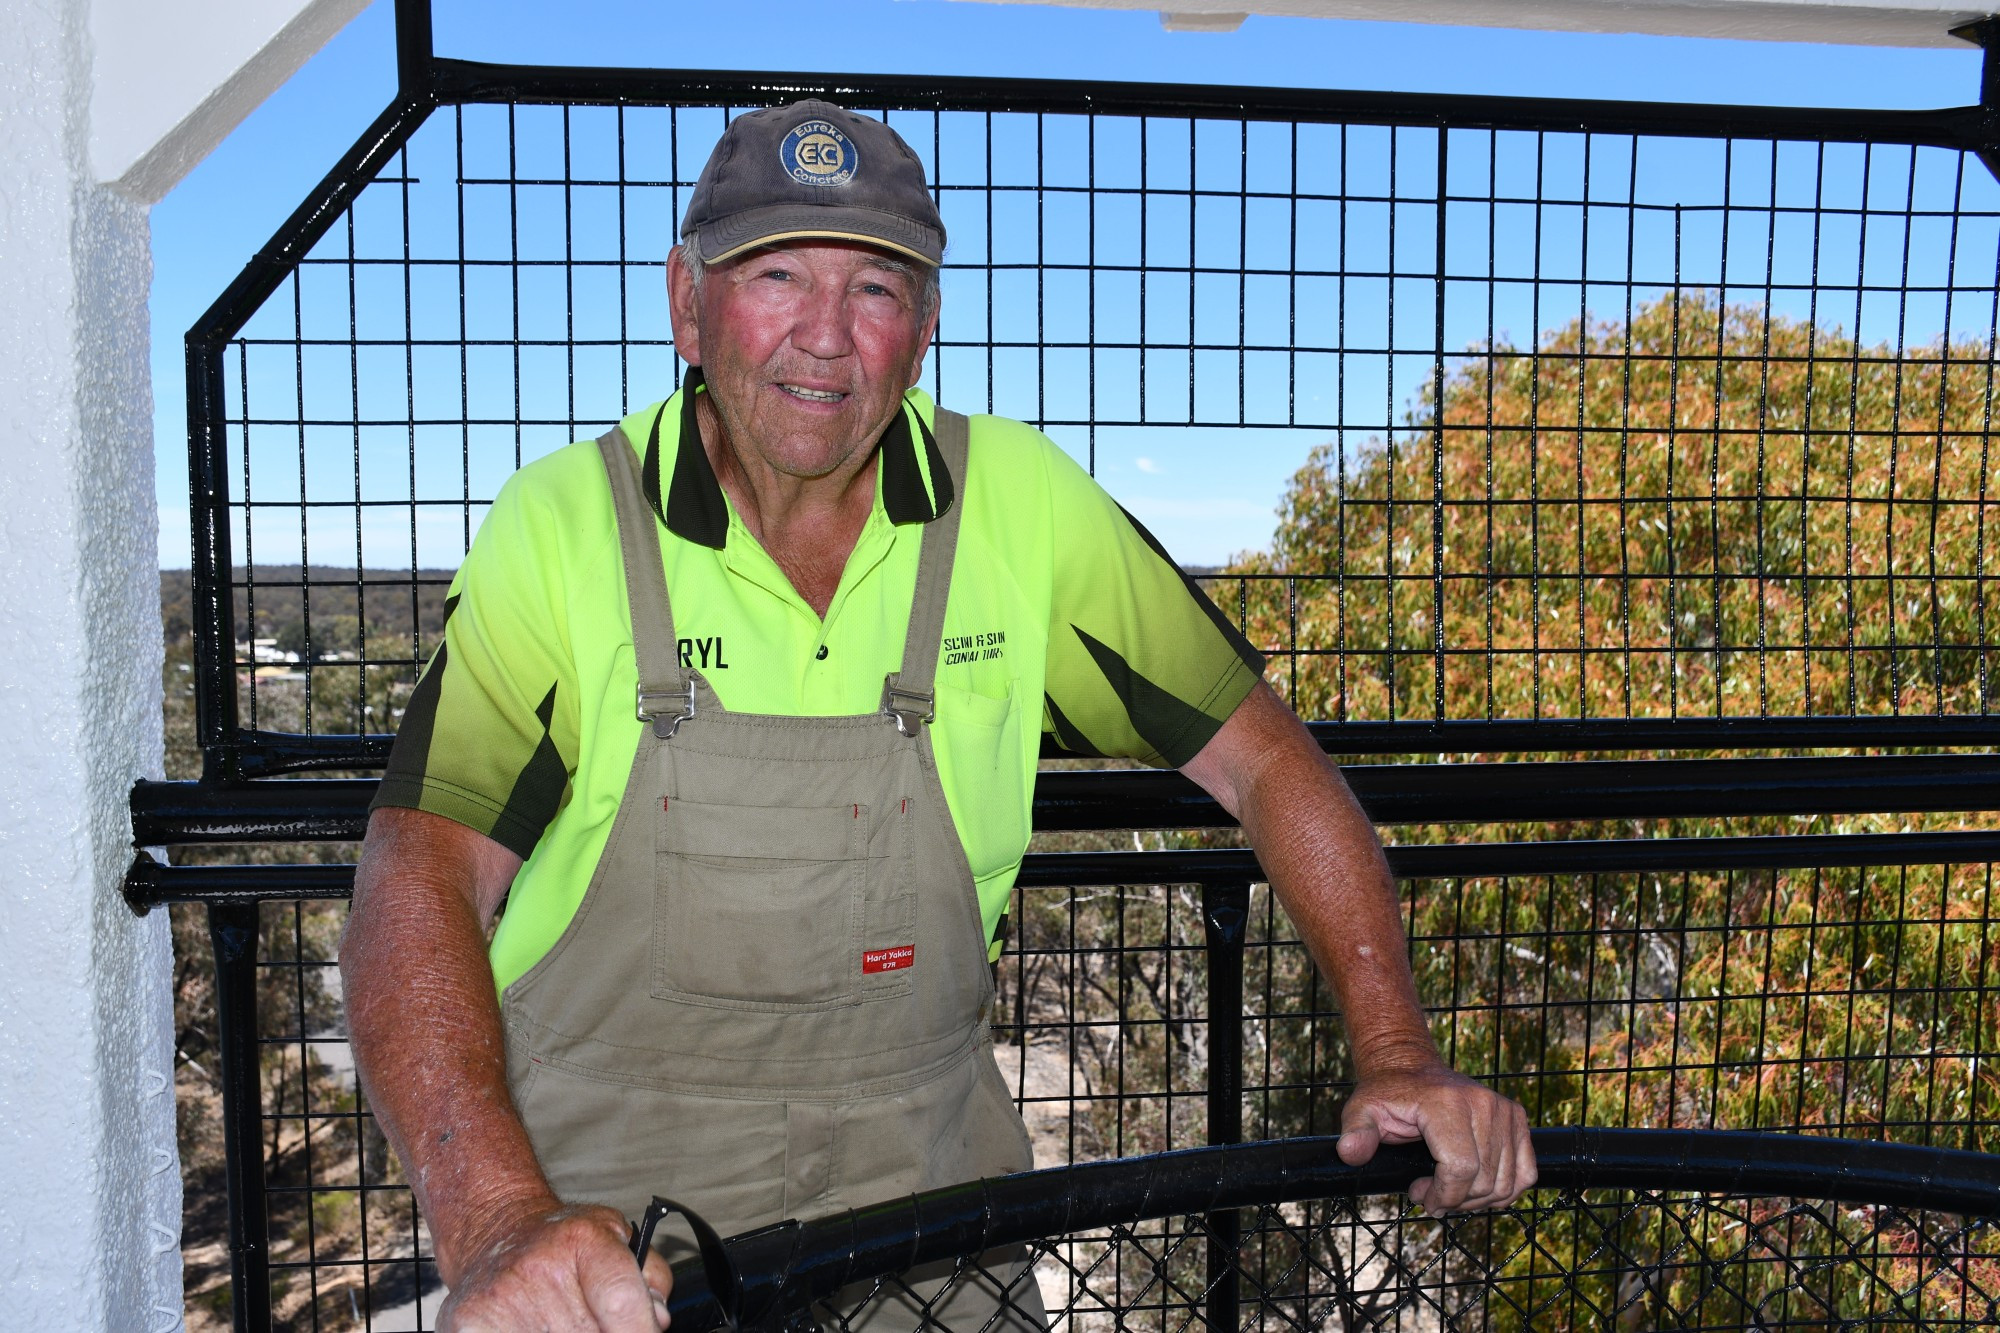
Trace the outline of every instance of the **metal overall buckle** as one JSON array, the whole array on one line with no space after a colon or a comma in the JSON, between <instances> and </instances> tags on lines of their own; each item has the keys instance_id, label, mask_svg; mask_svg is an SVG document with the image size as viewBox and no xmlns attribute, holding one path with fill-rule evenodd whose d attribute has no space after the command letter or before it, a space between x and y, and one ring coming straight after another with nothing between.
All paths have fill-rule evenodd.
<instances>
[{"instance_id":1,"label":"metal overall buckle","mask_svg":"<svg viewBox=\"0 0 2000 1333\"><path fill-rule=\"evenodd\" d=\"M894 720L900 733L908 738L916 736L921 725L934 721L934 694L901 688L892 677L885 681L882 706L882 714Z\"/></svg>"},{"instance_id":2,"label":"metal overall buckle","mask_svg":"<svg viewBox=\"0 0 2000 1333\"><path fill-rule=\"evenodd\" d=\"M682 723L691 720L696 716L696 681L691 675L686 683L684 696L672 691L648 692L641 683L636 690L636 713L639 720L650 724L657 738L663 740L671 740ZM657 705L672 703L677 700L683 705L678 713Z\"/></svg>"}]
</instances>

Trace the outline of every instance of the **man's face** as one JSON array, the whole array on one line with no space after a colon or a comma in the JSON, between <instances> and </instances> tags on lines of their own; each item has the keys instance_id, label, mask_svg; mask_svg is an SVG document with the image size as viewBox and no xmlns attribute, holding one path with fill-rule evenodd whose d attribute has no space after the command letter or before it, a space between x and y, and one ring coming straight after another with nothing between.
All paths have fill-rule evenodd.
<instances>
[{"instance_id":1,"label":"man's face","mask_svg":"<svg viewBox=\"0 0 2000 1333\"><path fill-rule=\"evenodd\" d=\"M921 281L914 269L865 244L804 240L756 250L712 267L699 294L677 256L668 269L675 341L682 358L702 368L710 400L735 451L791 477L825 477L870 448L898 409L905 389L916 382L936 321L921 310Z\"/></svg>"}]
</instances>

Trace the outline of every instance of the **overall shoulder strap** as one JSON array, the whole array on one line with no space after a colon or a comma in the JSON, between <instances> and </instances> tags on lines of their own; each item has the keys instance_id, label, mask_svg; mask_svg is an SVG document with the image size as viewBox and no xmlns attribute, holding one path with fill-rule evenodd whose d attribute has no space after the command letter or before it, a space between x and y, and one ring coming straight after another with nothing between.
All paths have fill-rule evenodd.
<instances>
[{"instance_id":1,"label":"overall shoulder strap","mask_svg":"<svg viewBox=\"0 0 2000 1333\"><path fill-rule=\"evenodd\" d=\"M965 497L969 452L969 418L941 407L936 409L934 439L954 483L955 499L947 510L926 525L921 544L915 591L899 670L885 680L883 711L905 735L916 735L919 725L934 718L934 682Z\"/></svg>"},{"instance_id":2,"label":"overall shoulder strap","mask_svg":"<svg viewBox=\"0 0 2000 1333\"><path fill-rule=\"evenodd\" d=\"M650 723L661 740L670 738L680 723L694 716L694 680L680 668L670 601L664 577L657 518L643 496L635 452L621 428L615 426L596 441L610 482L618 529L638 678L636 709L638 719Z\"/></svg>"}]
</instances>

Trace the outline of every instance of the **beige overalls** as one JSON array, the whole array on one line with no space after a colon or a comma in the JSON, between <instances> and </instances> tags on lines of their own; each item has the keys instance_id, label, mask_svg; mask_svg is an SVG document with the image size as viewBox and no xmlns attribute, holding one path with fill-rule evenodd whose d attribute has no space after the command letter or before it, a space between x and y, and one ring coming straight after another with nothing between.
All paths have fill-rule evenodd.
<instances>
[{"instance_id":1,"label":"beige overalls","mask_svg":"<svg viewBox=\"0 0 2000 1333\"><path fill-rule=\"evenodd\" d=\"M510 1088L544 1170L560 1198L605 1203L635 1217L656 1192L689 1204L725 1236L787 1218L803 1218L1032 1165L1027 1136L994 1061L988 1023L993 979L972 875L943 794L927 725L964 493L969 430L964 416L938 411L937 439L961 498L925 528L900 671L887 677L883 711L850 717L766 716L727 712L702 676L680 665L655 516L642 497L635 452L616 428L599 442L614 494L638 672L642 731L623 799L585 896L558 944L502 996Z\"/></svg>"}]
</instances>

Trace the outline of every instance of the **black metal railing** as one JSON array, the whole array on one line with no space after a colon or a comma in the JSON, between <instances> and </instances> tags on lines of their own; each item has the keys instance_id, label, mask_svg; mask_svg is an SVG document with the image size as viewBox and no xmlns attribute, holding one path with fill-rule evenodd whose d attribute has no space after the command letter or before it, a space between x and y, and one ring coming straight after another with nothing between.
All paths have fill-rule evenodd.
<instances>
[{"instance_id":1,"label":"black metal railing","mask_svg":"<svg viewBox=\"0 0 2000 1333\"><path fill-rule=\"evenodd\" d=\"M2000 1129L2000 1094L1980 1071L2000 1055L2000 991L1987 971L2000 937L1990 908L1991 861L1923 864L1925 839L1777 837L1520 844L1512 867L1405 880L1413 963L1440 1043L1460 1067L1521 1099L1543 1125L1784 1130L1799 1147L1766 1152L1767 1164L1844 1160L1824 1136L1986 1152ZM999 1054L1046 1165L1334 1131L1348 1076L1337 1013L1243 851L1040 853L1025 864L1000 975ZM223 866L146 871L131 886L141 900L206 902L216 947L220 1066L226 1076L234 1299L244 1327L396 1328L384 1313L434 1316L438 1295L421 1225L353 1080L331 967L350 867ZM1694 1227L1674 1244L1705 1255L1737 1215L1768 1219L1744 1176L1730 1199L1664 1204L1692 1178L1663 1172L1605 1182L1650 1190L1616 1207L1650 1209L1648 1227ZM1377 1198L1362 1204L1376 1246L1426 1253L1429 1222ZM1506 1226L1568 1235L1584 1206L1573 1197L1538 1194ZM1934 835L1929 851L1995 858L1995 834ZM1478 856L1477 846L1392 848L1400 874L1425 852ZM1258 1303L1267 1274L1250 1278L1244 1317L1278 1318ZM1472 1293L1477 1278L1460 1271L1456 1310L1487 1309ZM1802 1198L1832 1187L1805 1175L1773 1190ZM1186 1233L1177 1245L1195 1257L1213 1229ZM1842 1205L1899 1202L1857 1193ZM1826 852L1854 868L1813 865ZM277 895L335 899L317 907ZM1435 1267L1413 1259L1412 1283ZM1384 1311L1416 1296L1381 1296ZM1732 857L1757 868L1719 871Z\"/></svg>"},{"instance_id":2,"label":"black metal railing","mask_svg":"<svg viewBox=\"0 0 2000 1333\"><path fill-rule=\"evenodd\" d=\"M742 1328L776 1328L807 1314L822 1328L914 1328L979 1288L1002 1316L1048 1307L1060 1320L1106 1317L1119 1327L1568 1328L1982 1327L2000 1314L2000 1173L1988 1155L1769 1135L1633 1130L1539 1130L1535 1138L1545 1186L1532 1203L1496 1217L1425 1218L1363 1202L1400 1191L1432 1165L1420 1149L1389 1149L1363 1169L1341 1164L1330 1138L1205 1149L986 1180L744 1237L731 1246L722 1272L689 1271L675 1291L674 1324L693 1333L722 1324L724 1306ZM902 1275L941 1266L949 1278L917 1292Z\"/></svg>"},{"instance_id":3,"label":"black metal railing","mask_svg":"<svg viewBox=\"0 0 2000 1333\"><path fill-rule=\"evenodd\" d=\"M837 1271L823 1319L878 1328L914 1245L951 1235L939 1258L1030 1240L1039 1293L1057 1319L1124 1327L1960 1327L1995 1319L1990 1158L2000 1120L2000 947L1990 895L2000 844L1988 541L2000 351L2000 68L1990 47L1980 105L1930 112L1839 111L1024 81L489 67L435 56L421 0L398 2L399 96L187 335L194 554L183 653L196 706L185 782L141 783L132 796L136 846L180 848L181 865L140 856L126 884L132 905L204 908L215 976L190 1041L221 1105L229 1236L225 1298L237 1329L430 1327L438 1295L424 1231L351 1072L332 960L353 870L323 861L360 836L372 783L371 772L441 628L445 585L502 478L674 383L657 270L696 171L729 114L818 93L888 117L923 156L951 234L942 325L925 384L948 405L1027 418L1115 487L1165 452L1226 482L1213 457L1284 492L1271 548L1198 573L1213 598L1271 658L1271 673L1386 827L1422 997L1453 1062L1524 1101L1543 1131L1546 1189L1498 1219L1425 1220L1387 1197L1418 1169L1406 1153L1351 1174L1311 1144L1153 1158L1185 1148L1330 1133L1348 1083L1337 1014L1223 812L1178 774L1048 770L1036 784L1038 848L1023 865L1001 969L1000 1052L1045 1164L1150 1158L991 1185L978 1234L930 1224L939 1200L866 1214L881 1265L746 1268L768 1287ZM1629 1153L1612 1131L1644 1126L1692 1136ZM301 864L211 864L233 843Z\"/></svg>"}]
</instances>

